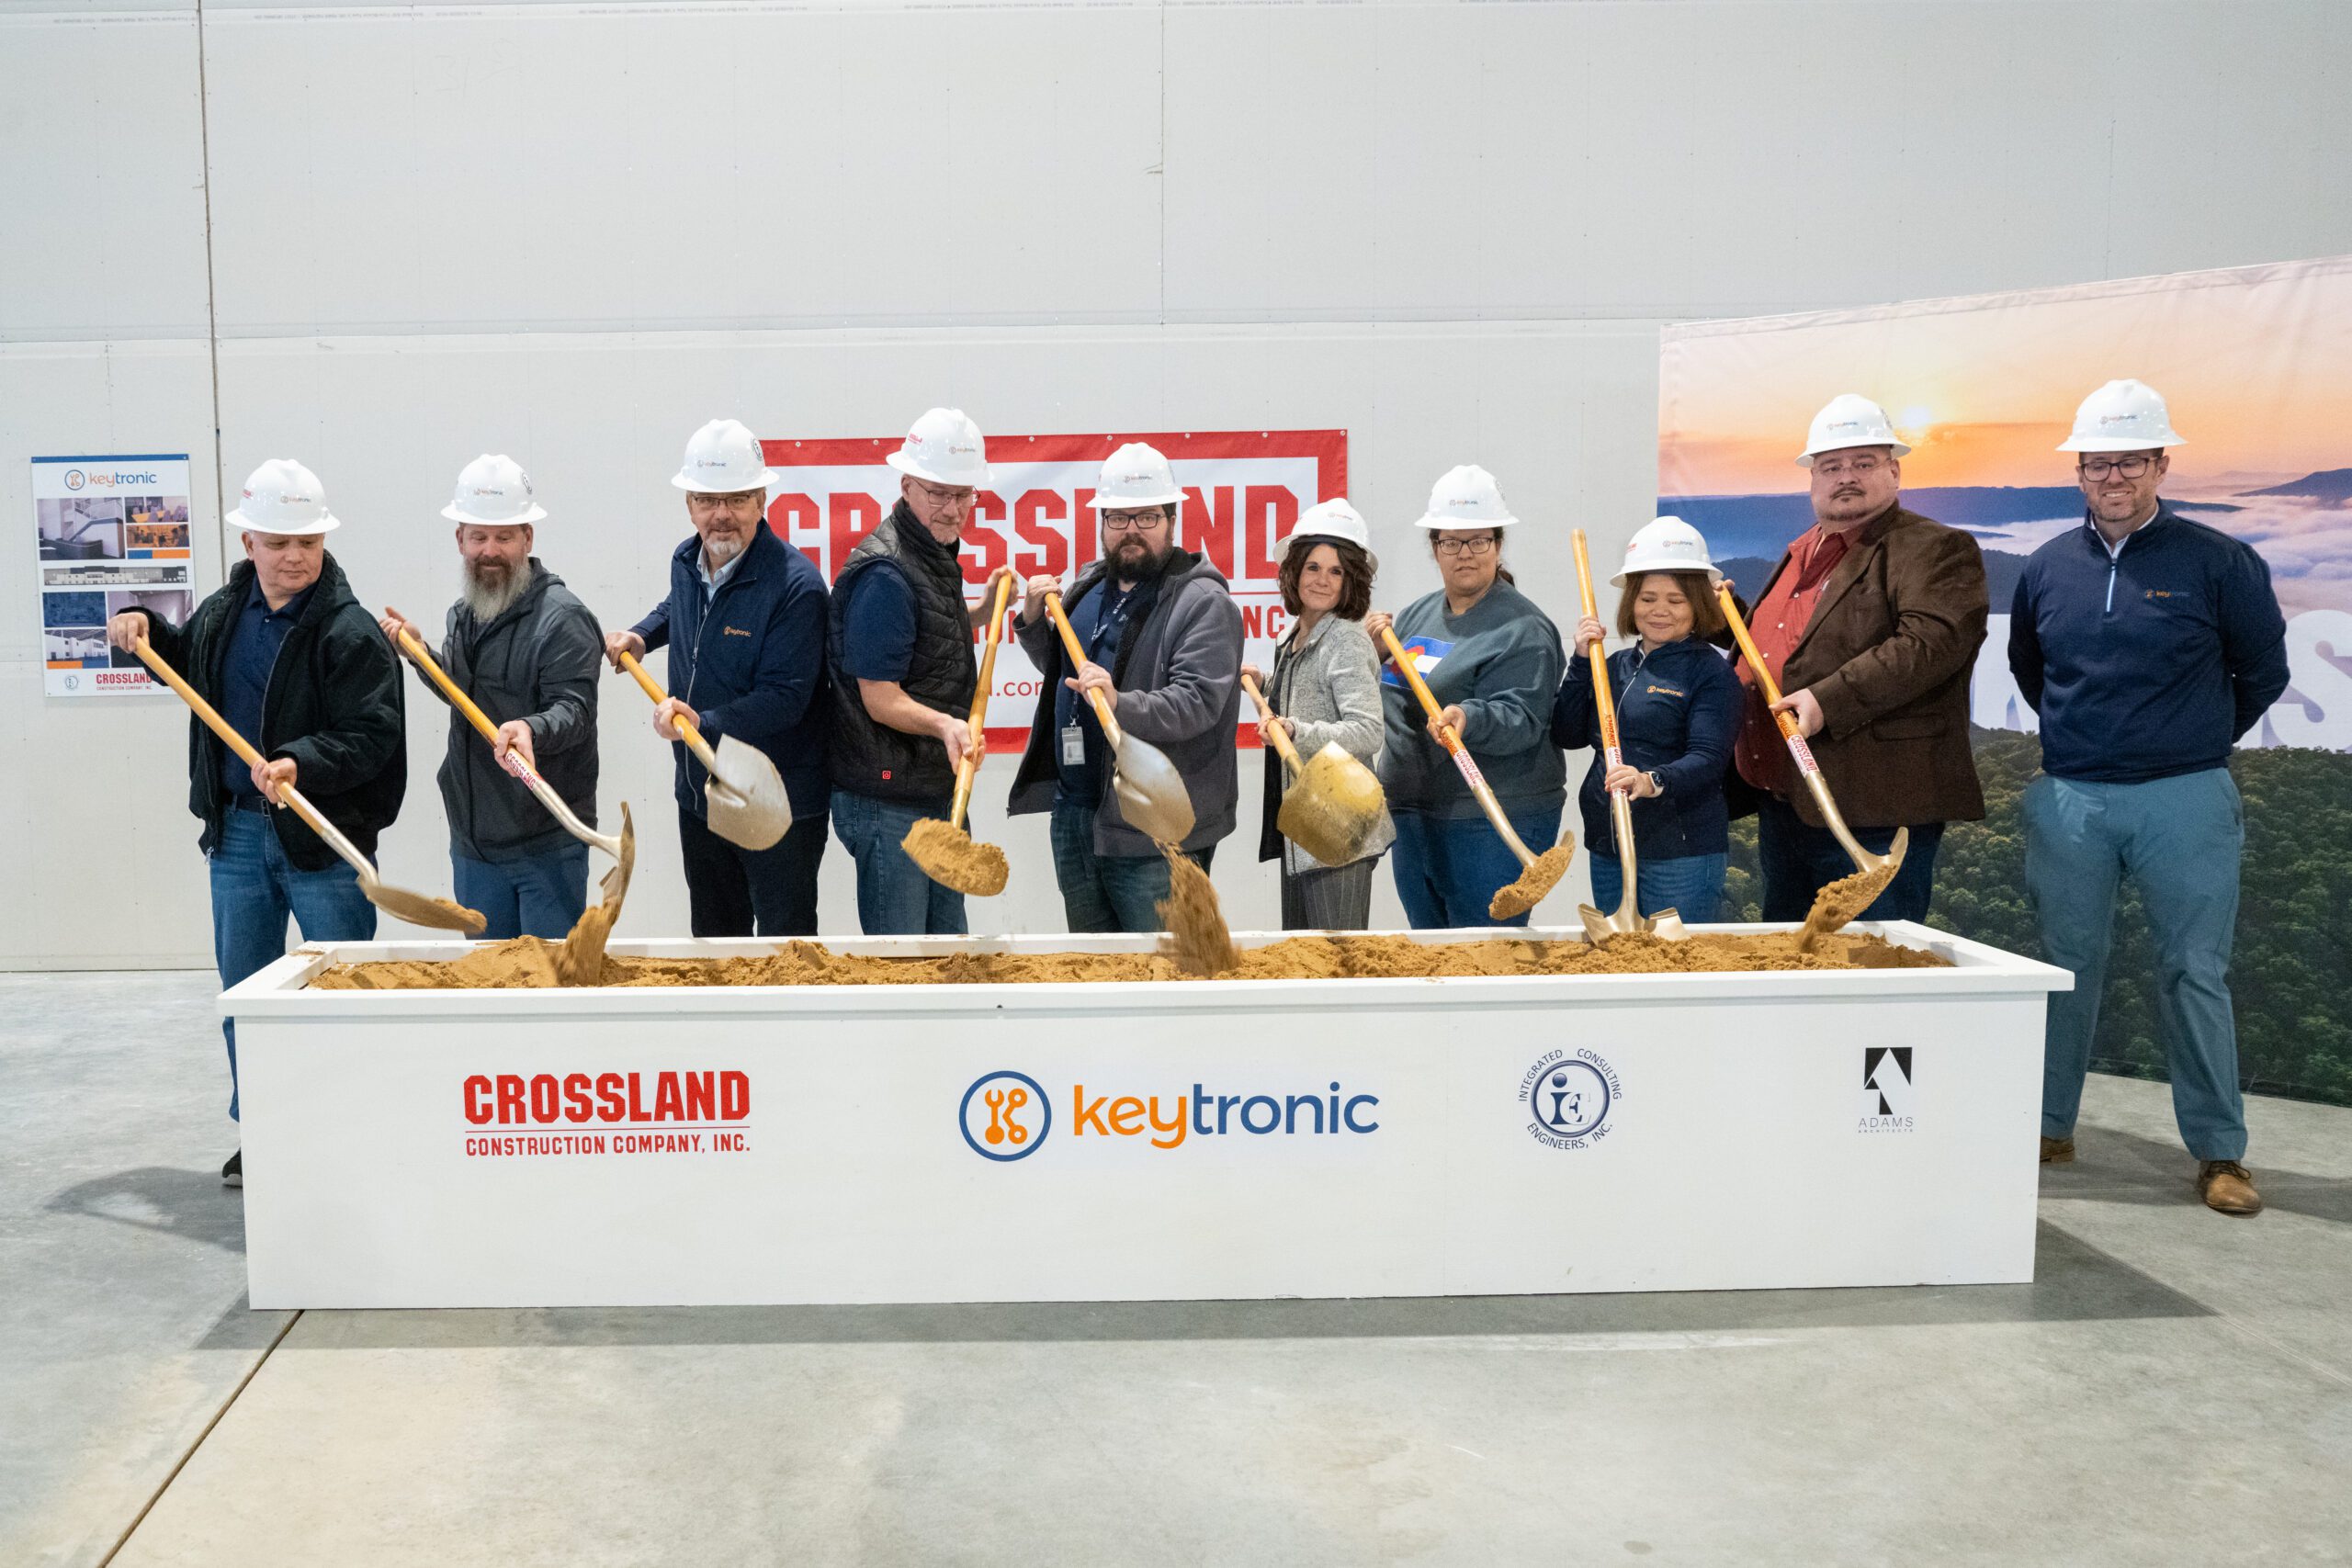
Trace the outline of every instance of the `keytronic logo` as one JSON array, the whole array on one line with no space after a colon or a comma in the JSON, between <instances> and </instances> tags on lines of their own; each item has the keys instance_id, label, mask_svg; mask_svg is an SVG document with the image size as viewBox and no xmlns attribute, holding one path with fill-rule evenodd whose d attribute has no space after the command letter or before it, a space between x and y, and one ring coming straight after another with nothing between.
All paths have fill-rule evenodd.
<instances>
[{"instance_id":1,"label":"keytronic logo","mask_svg":"<svg viewBox=\"0 0 2352 1568\"><path fill-rule=\"evenodd\" d=\"M1861 1097L1857 1131L1865 1134L1908 1133L1916 1130L1916 1092L1914 1076L1914 1047L1868 1046L1863 1051Z\"/></svg>"},{"instance_id":2,"label":"keytronic logo","mask_svg":"<svg viewBox=\"0 0 2352 1568\"><path fill-rule=\"evenodd\" d=\"M1068 1087L1068 1140L1091 1147L1097 1143L1147 1147L1157 1156L1212 1139L1349 1138L1374 1135L1381 1131L1379 1095L1353 1090L1333 1078L1321 1092L1250 1089L1226 1094L1203 1082L1166 1085L1167 1093L1075 1081ZM1021 1160L1039 1151L1056 1124L1052 1097L1038 1079L1010 1069L983 1074L965 1091L957 1111L961 1136L973 1152L999 1164Z\"/></svg>"},{"instance_id":3,"label":"keytronic logo","mask_svg":"<svg viewBox=\"0 0 2352 1568\"><path fill-rule=\"evenodd\" d=\"M966 1092L958 1111L964 1139L973 1151L990 1160L1004 1163L1024 1158L1041 1148L1052 1126L1051 1104L1043 1089L1026 1074L1001 1069L978 1078Z\"/></svg>"}]
</instances>

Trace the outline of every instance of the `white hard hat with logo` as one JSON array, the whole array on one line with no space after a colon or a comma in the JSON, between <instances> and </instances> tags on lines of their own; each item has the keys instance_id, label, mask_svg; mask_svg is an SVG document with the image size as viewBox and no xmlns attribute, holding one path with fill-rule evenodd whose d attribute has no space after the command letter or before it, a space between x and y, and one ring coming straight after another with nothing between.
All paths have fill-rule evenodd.
<instances>
[{"instance_id":1,"label":"white hard hat with logo","mask_svg":"<svg viewBox=\"0 0 2352 1568\"><path fill-rule=\"evenodd\" d=\"M1517 523L1499 492L1497 481L1487 470L1476 465L1461 465L1451 469L1432 486L1426 513L1416 525L1431 530L1464 528L1501 528Z\"/></svg>"},{"instance_id":2,"label":"white hard hat with logo","mask_svg":"<svg viewBox=\"0 0 2352 1568\"><path fill-rule=\"evenodd\" d=\"M1317 540L1342 540L1364 550L1373 570L1377 571L1377 557L1370 550L1368 525L1343 496L1320 502L1301 515L1284 542L1285 556Z\"/></svg>"},{"instance_id":3,"label":"white hard hat with logo","mask_svg":"<svg viewBox=\"0 0 2352 1568\"><path fill-rule=\"evenodd\" d=\"M2186 444L2170 424L2167 404L2162 395L2140 380L2126 378L2109 381L2078 406L2071 435L2055 450L2098 453L2125 452L2166 448Z\"/></svg>"},{"instance_id":4,"label":"white hard hat with logo","mask_svg":"<svg viewBox=\"0 0 2352 1568\"><path fill-rule=\"evenodd\" d=\"M1723 581L1723 574L1713 564L1708 546L1698 529L1678 517L1665 514L1637 530L1628 544L1623 566L1610 580L1613 586L1624 587L1630 581L1650 572L1697 572L1706 574L1713 584Z\"/></svg>"},{"instance_id":5,"label":"white hard hat with logo","mask_svg":"<svg viewBox=\"0 0 2352 1568\"><path fill-rule=\"evenodd\" d=\"M933 408L915 422L899 450L888 455L887 462L900 472L938 485L977 488L989 484L992 475L986 459L983 437L974 422L960 410Z\"/></svg>"},{"instance_id":6,"label":"white hard hat with logo","mask_svg":"<svg viewBox=\"0 0 2352 1568\"><path fill-rule=\"evenodd\" d=\"M681 468L672 480L673 485L689 492L728 494L766 489L780 478L767 467L757 438L742 423L730 419L716 419L703 425L688 442Z\"/></svg>"},{"instance_id":7,"label":"white hard hat with logo","mask_svg":"<svg viewBox=\"0 0 2352 1568\"><path fill-rule=\"evenodd\" d=\"M1888 417L1880 404L1855 393L1846 393L1832 399L1813 419L1805 450L1796 460L1800 466L1810 468L1815 456L1836 450L1866 446L1888 446L1895 457L1909 454L1911 448L1897 438Z\"/></svg>"},{"instance_id":8,"label":"white hard hat with logo","mask_svg":"<svg viewBox=\"0 0 2352 1568\"><path fill-rule=\"evenodd\" d=\"M293 459L271 459L259 466L245 480L239 505L225 519L243 531L283 536L320 536L339 526L339 521L328 511L322 487L314 473Z\"/></svg>"},{"instance_id":9,"label":"white hard hat with logo","mask_svg":"<svg viewBox=\"0 0 2352 1568\"><path fill-rule=\"evenodd\" d=\"M1170 460L1155 448L1145 443L1129 443L1116 449L1102 466L1096 492L1088 503L1097 510L1125 509L1155 505L1174 505L1180 508L1184 496L1174 477Z\"/></svg>"},{"instance_id":10,"label":"white hard hat with logo","mask_svg":"<svg viewBox=\"0 0 2352 1568\"><path fill-rule=\"evenodd\" d=\"M483 454L467 465L458 477L453 502L442 510L441 516L456 523L494 526L525 525L545 519L546 512L536 501L530 479L519 464L504 455Z\"/></svg>"}]
</instances>

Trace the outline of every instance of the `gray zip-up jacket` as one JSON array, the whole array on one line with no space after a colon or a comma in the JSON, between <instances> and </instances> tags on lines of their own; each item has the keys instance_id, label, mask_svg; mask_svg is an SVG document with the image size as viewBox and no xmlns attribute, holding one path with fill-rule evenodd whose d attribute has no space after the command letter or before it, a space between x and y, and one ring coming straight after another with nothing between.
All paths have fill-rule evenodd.
<instances>
[{"instance_id":1,"label":"gray zip-up jacket","mask_svg":"<svg viewBox=\"0 0 2352 1568\"><path fill-rule=\"evenodd\" d=\"M1333 742L1377 773L1384 739L1384 718L1377 653L1362 623L1326 614L1301 642L1295 621L1277 642L1277 660L1266 695L1275 713L1292 721L1294 745L1305 760ZM1268 782L1260 860L1272 859L1279 849L1283 870L1292 874L1330 869L1280 835L1275 824L1282 793L1291 781L1280 759L1270 751L1265 761ZM1377 856L1393 842L1396 831L1384 805L1378 825L1357 859Z\"/></svg>"},{"instance_id":2,"label":"gray zip-up jacket","mask_svg":"<svg viewBox=\"0 0 2352 1568\"><path fill-rule=\"evenodd\" d=\"M439 661L447 673L496 725L519 718L529 721L535 768L586 825L594 826L599 761L596 737L597 690L604 640L597 621L582 603L534 557L531 581L513 605L482 626L461 600L450 607ZM445 759L436 775L457 854L494 863L531 857L576 842L522 783L498 765L489 741L453 708ZM448 700L420 670L419 680L446 706Z\"/></svg>"},{"instance_id":3,"label":"gray zip-up jacket","mask_svg":"<svg viewBox=\"0 0 2352 1568\"><path fill-rule=\"evenodd\" d=\"M1196 827L1179 848L1193 852L1223 840L1235 828L1238 790L1237 734L1241 696L1238 677L1243 641L1240 613L1220 571L1203 556L1178 550L1170 558L1146 618L1122 638L1114 676L1119 697L1113 716L1126 733L1165 750L1182 776L1194 809ZM1054 734L1055 695L1069 671L1058 633L1047 615L1030 625L1016 621L1016 638L1044 676L1029 741L1012 790L1008 812L1016 815L1051 809L1058 774ZM1139 858L1159 852L1149 837L1124 823L1108 774L1094 829L1096 853L1112 858ZM1105 565L1099 558L1078 575L1064 600L1075 600L1102 581Z\"/></svg>"}]
</instances>

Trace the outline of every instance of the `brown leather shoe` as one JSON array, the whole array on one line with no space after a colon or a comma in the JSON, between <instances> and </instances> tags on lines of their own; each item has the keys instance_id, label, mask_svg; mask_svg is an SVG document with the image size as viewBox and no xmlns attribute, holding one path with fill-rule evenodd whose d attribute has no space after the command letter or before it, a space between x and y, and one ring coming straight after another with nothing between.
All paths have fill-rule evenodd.
<instances>
[{"instance_id":1,"label":"brown leather shoe","mask_svg":"<svg viewBox=\"0 0 2352 1568\"><path fill-rule=\"evenodd\" d=\"M2075 1158L2075 1145L2073 1137L2052 1137L2044 1134L2041 1139L2040 1162L2046 1165L2074 1163Z\"/></svg>"},{"instance_id":2,"label":"brown leather shoe","mask_svg":"<svg viewBox=\"0 0 2352 1568\"><path fill-rule=\"evenodd\" d=\"M2249 1216L2259 1213L2264 1205L2254 1185L2251 1174L2244 1165L2234 1160L2210 1160L2202 1162L2197 1181L2205 1205L2216 1211L2232 1215Z\"/></svg>"}]
</instances>

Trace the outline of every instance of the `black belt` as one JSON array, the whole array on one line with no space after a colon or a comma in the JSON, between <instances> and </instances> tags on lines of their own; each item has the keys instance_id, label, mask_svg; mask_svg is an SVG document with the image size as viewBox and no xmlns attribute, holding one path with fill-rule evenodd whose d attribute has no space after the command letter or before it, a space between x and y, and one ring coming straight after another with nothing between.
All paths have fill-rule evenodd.
<instances>
[{"instance_id":1,"label":"black belt","mask_svg":"<svg viewBox=\"0 0 2352 1568\"><path fill-rule=\"evenodd\" d=\"M266 817L270 815L272 808L269 803L257 795L249 795L232 793L230 803L232 809Z\"/></svg>"}]
</instances>

